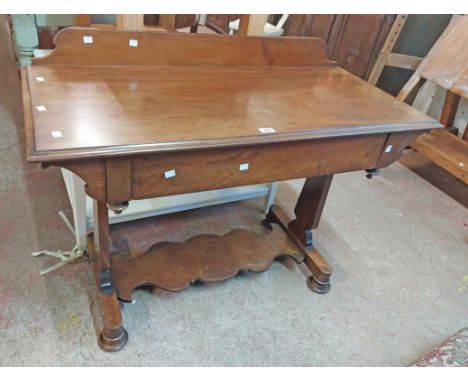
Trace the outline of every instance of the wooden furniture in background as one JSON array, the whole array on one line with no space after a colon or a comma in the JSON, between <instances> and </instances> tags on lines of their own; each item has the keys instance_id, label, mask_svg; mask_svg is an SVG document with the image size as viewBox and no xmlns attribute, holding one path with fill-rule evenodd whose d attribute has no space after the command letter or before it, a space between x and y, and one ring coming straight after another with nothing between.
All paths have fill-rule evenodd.
<instances>
[{"instance_id":1,"label":"wooden furniture in background","mask_svg":"<svg viewBox=\"0 0 468 382\"><path fill-rule=\"evenodd\" d=\"M174 32L179 28L190 27L190 33L197 33L198 20L200 15L192 14L116 14L116 24L97 24L91 22L91 15L76 15L76 25L82 27L88 27L109 29L130 30L166 31Z\"/></svg>"},{"instance_id":2,"label":"wooden furniture in background","mask_svg":"<svg viewBox=\"0 0 468 382\"><path fill-rule=\"evenodd\" d=\"M116 28L120 30L144 30L145 27L144 22L144 14L116 14Z\"/></svg>"},{"instance_id":3,"label":"wooden furniture in background","mask_svg":"<svg viewBox=\"0 0 468 382\"><path fill-rule=\"evenodd\" d=\"M300 14L291 14L284 27L286 36L308 36L321 38L327 42L327 53L330 59L337 61L339 65L354 74L364 79L368 79L371 71L393 25L396 15L381 15L363 14L341 15L331 15L316 14L312 15Z\"/></svg>"},{"instance_id":4,"label":"wooden furniture in background","mask_svg":"<svg viewBox=\"0 0 468 382\"><path fill-rule=\"evenodd\" d=\"M319 39L202 35L74 29L62 30L56 37L56 48L53 54L38 60L22 72L27 161L66 168L81 177L86 183L86 193L94 199L97 217L92 252L103 326L99 344L106 351L120 350L127 340L117 297L128 300L134 287L151 284L168 290L179 290L196 281L219 281L233 276L240 271L265 271L278 256L289 256L309 268L308 286L317 293L326 293L330 288L331 267L315 248L312 232L319 222L333 174L384 167L395 161L408 143L420 134L440 125L432 119L345 71L326 57L324 42ZM159 242L140 257L110 253L108 210L122 211L130 200L289 179L307 177L292 219L277 205L268 212L262 233L254 234L246 230L235 230L223 236L200 235L178 244ZM165 55L151 54L160 49Z\"/></svg>"},{"instance_id":5,"label":"wooden furniture in background","mask_svg":"<svg viewBox=\"0 0 468 382\"><path fill-rule=\"evenodd\" d=\"M240 18L243 15L235 14L208 14L205 25L219 33L224 34L229 34L229 24L230 22Z\"/></svg>"},{"instance_id":6,"label":"wooden furniture in background","mask_svg":"<svg viewBox=\"0 0 468 382\"><path fill-rule=\"evenodd\" d=\"M81 14L75 16L76 25L80 27L84 27L106 29L131 30L140 31L146 30L153 31L175 31L175 15L171 14L159 14L157 19L158 23L146 23L145 16L144 14L115 14L115 24L112 24L92 23L92 19L90 14Z\"/></svg>"},{"instance_id":7,"label":"wooden furniture in background","mask_svg":"<svg viewBox=\"0 0 468 382\"><path fill-rule=\"evenodd\" d=\"M153 25L166 25L174 29L190 26L193 19L196 15L190 14L166 15L162 14L144 14L144 24L148 26Z\"/></svg>"},{"instance_id":8,"label":"wooden furniture in background","mask_svg":"<svg viewBox=\"0 0 468 382\"><path fill-rule=\"evenodd\" d=\"M239 23L238 34L243 35L248 35L261 36L263 33L265 25L267 21L268 15L264 14L245 14L240 16Z\"/></svg>"},{"instance_id":9,"label":"wooden furniture in background","mask_svg":"<svg viewBox=\"0 0 468 382\"><path fill-rule=\"evenodd\" d=\"M368 82L374 85L376 84L385 66L389 66L407 69L416 70L416 69L424 58L391 52L393 49L406 22L408 15L404 14L401 14L397 16L389 33L383 47L380 52L369 76Z\"/></svg>"},{"instance_id":10,"label":"wooden furniture in background","mask_svg":"<svg viewBox=\"0 0 468 382\"><path fill-rule=\"evenodd\" d=\"M468 60L468 52L465 45L468 40L468 16L454 16L444 32L424 59L408 82L402 89L397 97L400 101L412 102L425 81L433 82L447 90L444 106L439 121L447 128L422 135L411 143L411 147L425 155L435 163L468 184L468 135L466 128L462 137L457 137L458 129L453 128L454 117L461 98L468 98L468 68L466 64Z\"/></svg>"},{"instance_id":11,"label":"wooden furniture in background","mask_svg":"<svg viewBox=\"0 0 468 382\"><path fill-rule=\"evenodd\" d=\"M241 15L241 17L229 23L229 34L242 34L257 35L274 36L278 36L283 35L284 31L283 27L289 15L284 13L275 26L267 21L270 15Z\"/></svg>"}]
</instances>

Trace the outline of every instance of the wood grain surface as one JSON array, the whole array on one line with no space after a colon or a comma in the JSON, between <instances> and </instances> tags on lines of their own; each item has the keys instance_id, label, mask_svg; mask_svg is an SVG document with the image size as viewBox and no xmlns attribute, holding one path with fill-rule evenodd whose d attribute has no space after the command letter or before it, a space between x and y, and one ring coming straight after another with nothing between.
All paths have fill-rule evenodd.
<instances>
[{"instance_id":1,"label":"wood grain surface","mask_svg":"<svg viewBox=\"0 0 468 382\"><path fill-rule=\"evenodd\" d=\"M123 325L117 295L129 301L134 287L149 284L172 290L179 290L198 280L217 281L232 277L240 271L265 271L279 255L290 255L298 262L303 261L312 274L308 278L308 286L317 293L328 293L332 268L313 246L311 230L317 227L333 173L385 166L397 159L409 139L440 124L345 71L327 59L323 41L313 38L275 38L193 35L84 29L69 29L56 34L56 51L22 72L23 99L28 160L67 168L85 181L86 192L96 200L98 212L93 254L103 326L99 341L102 350L115 351L124 347L128 337ZM317 176L307 180L295 212L294 224L277 205L270 209L264 225L272 230L264 234L254 234L244 230L236 230L224 236L204 235L194 237L183 243L157 243L142 257L110 256L109 247L108 208L122 210L129 200L280 180Z\"/></svg>"},{"instance_id":2,"label":"wood grain surface","mask_svg":"<svg viewBox=\"0 0 468 382\"><path fill-rule=\"evenodd\" d=\"M439 125L433 120L339 68L261 68L205 68L165 67L150 71L144 67L37 67L29 68L29 78L34 125L35 153L38 160L75 158L116 153L149 152L234 145L238 144L275 142L293 140L402 131L410 129L426 130ZM273 128L275 133L260 133L261 128ZM37 106L44 106L47 111L37 111ZM35 77L43 77L47 81L39 82ZM58 130L61 136L57 138L52 135Z\"/></svg>"},{"instance_id":3,"label":"wood grain surface","mask_svg":"<svg viewBox=\"0 0 468 382\"><path fill-rule=\"evenodd\" d=\"M449 25L433 47L418 69L419 75L429 81L433 82L457 95L468 98L468 67L467 63L468 59L468 15L460 15L454 17Z\"/></svg>"},{"instance_id":4,"label":"wood grain surface","mask_svg":"<svg viewBox=\"0 0 468 382\"><path fill-rule=\"evenodd\" d=\"M32 161L48 161L91 157L257 144L349 135L357 135L412 130L427 130L438 125L435 121L336 66L326 58L323 42L315 38L267 38L244 36L192 36L162 33L84 30L71 28L56 35L57 48L53 54L34 63L28 70L28 85L34 135L28 159ZM93 44L84 44L82 38L87 34L93 36ZM129 47L129 38L138 39L138 47ZM217 56L207 54L208 49L216 49ZM264 128L273 133L261 133Z\"/></svg>"},{"instance_id":5,"label":"wood grain surface","mask_svg":"<svg viewBox=\"0 0 468 382\"><path fill-rule=\"evenodd\" d=\"M383 150L384 144L387 139L387 134L376 134L362 137L348 137L261 145L257 146L189 151L180 153L165 153L139 156L132 160L132 199L137 199L193 192L304 177L319 176L375 167ZM175 176L166 179L165 172L174 170ZM240 170L241 165L248 165L248 169Z\"/></svg>"},{"instance_id":6,"label":"wood grain surface","mask_svg":"<svg viewBox=\"0 0 468 382\"><path fill-rule=\"evenodd\" d=\"M277 224L272 224L272 230L262 234L255 234L246 230L237 229L223 236L211 235L201 235L193 237L183 243L160 242L152 247L142 257L132 258L127 255L115 255L112 259L112 264L117 293L120 298L129 301L134 288L145 285L151 285L172 291L177 291L185 288L197 281L209 282L225 280L235 276L241 271L262 272L268 269L276 258L280 256L289 256L299 263L304 259L304 252L287 235Z\"/></svg>"},{"instance_id":7,"label":"wood grain surface","mask_svg":"<svg viewBox=\"0 0 468 382\"><path fill-rule=\"evenodd\" d=\"M53 54L33 60L33 65L139 65L162 66L296 66L337 65L327 58L325 51L325 43L322 39L296 37L268 38L253 36L225 36L219 35L155 32L121 31L86 28L66 28L56 34L54 41L56 48ZM137 47L131 45L129 40L137 40Z\"/></svg>"},{"instance_id":8,"label":"wood grain surface","mask_svg":"<svg viewBox=\"0 0 468 382\"><path fill-rule=\"evenodd\" d=\"M468 184L468 142L457 137L451 133L444 129L439 129L420 136L412 142L411 146L417 151L424 155L438 165L461 180L466 184Z\"/></svg>"}]
</instances>

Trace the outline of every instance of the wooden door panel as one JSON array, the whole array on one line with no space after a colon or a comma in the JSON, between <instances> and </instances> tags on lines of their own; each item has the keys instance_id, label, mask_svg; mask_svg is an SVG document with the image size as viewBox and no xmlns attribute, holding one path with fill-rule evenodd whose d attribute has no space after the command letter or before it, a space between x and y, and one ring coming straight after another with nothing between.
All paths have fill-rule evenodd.
<instances>
[{"instance_id":1,"label":"wooden door panel","mask_svg":"<svg viewBox=\"0 0 468 382\"><path fill-rule=\"evenodd\" d=\"M390 30L392 24L396 15L388 15L354 14L352 15L291 15L285 27L285 35L294 36L309 36L322 38L327 44L327 52L330 59L337 61L339 65L354 74L366 80L378 54Z\"/></svg>"}]
</instances>

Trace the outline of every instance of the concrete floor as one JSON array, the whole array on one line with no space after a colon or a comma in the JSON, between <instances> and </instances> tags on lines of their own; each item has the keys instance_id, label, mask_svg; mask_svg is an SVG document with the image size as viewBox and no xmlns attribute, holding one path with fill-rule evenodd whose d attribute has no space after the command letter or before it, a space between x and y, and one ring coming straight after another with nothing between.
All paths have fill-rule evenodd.
<instances>
[{"instance_id":1,"label":"concrete floor","mask_svg":"<svg viewBox=\"0 0 468 382\"><path fill-rule=\"evenodd\" d=\"M20 96L16 72L4 44L0 43L0 215L0 366L78 366L82 365L215 366L395 366L406 365L468 323L468 290L459 292L459 284L468 271L468 210L397 162L373 180L366 180L363 171L335 176L321 224L316 233L316 246L335 268L331 293L324 295L313 294L306 286L303 273L291 262L276 263L266 273L242 275L225 282L195 286L178 293L147 289L137 290L134 295L137 303L125 305L122 318L131 338L123 351L112 354L104 353L97 347L95 327L100 325L93 285L84 262L72 264L47 276L40 276L39 271L51 263L50 259L34 259L29 253L41 249L70 249L74 239L56 214L61 209L70 217L71 211L59 170L55 167L45 170L25 162ZM260 200L253 200L147 220L138 223L159 238L181 240L200 232L224 233L235 227L259 229L258 222L262 218ZM277 201L291 213L302 181L281 182ZM137 238L125 243L121 240L125 226L114 226L115 248L126 244L135 252L148 245Z\"/></svg>"},{"instance_id":2,"label":"concrete floor","mask_svg":"<svg viewBox=\"0 0 468 382\"><path fill-rule=\"evenodd\" d=\"M468 187L464 182L435 164L431 160L424 156L413 150L405 150L399 160L400 163L409 168L419 176L427 181L436 187L444 193L461 204L466 208L468 208Z\"/></svg>"}]
</instances>

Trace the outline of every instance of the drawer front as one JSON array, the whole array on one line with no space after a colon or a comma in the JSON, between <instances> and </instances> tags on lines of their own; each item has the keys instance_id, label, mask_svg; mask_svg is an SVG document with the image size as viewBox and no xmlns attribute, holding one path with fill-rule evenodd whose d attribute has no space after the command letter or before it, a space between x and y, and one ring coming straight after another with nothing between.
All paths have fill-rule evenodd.
<instances>
[{"instance_id":1,"label":"drawer front","mask_svg":"<svg viewBox=\"0 0 468 382\"><path fill-rule=\"evenodd\" d=\"M387 138L387 134L380 134L358 137L350 137L250 146L232 148L199 150L175 153L150 154L132 159L132 183L131 192L133 200L168 195L179 194L246 185L351 171L375 167Z\"/></svg>"}]
</instances>

